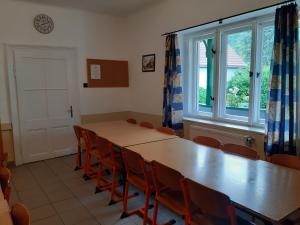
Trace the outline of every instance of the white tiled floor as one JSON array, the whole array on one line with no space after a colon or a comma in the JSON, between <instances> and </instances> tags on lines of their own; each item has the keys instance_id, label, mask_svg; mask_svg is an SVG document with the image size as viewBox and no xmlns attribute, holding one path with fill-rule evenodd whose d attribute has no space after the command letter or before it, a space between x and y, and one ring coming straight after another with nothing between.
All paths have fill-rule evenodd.
<instances>
[{"instance_id":1,"label":"white tiled floor","mask_svg":"<svg viewBox=\"0 0 300 225\"><path fill-rule=\"evenodd\" d=\"M12 196L10 204L18 201L24 203L30 210L32 217L32 225L116 225L131 225L142 224L142 220L137 216L132 216L122 220L119 219L122 212L122 204L120 203L108 207L109 197L109 192L103 192L98 194L94 194L95 188L95 181L91 180L85 182L82 178L82 170L74 172L75 159L74 155L29 164L14 168L12 168ZM175 217L177 224L184 224L181 218L162 207L159 208L159 222L165 222ZM138 197L130 200L129 204L129 208L143 205L143 194L141 193Z\"/></svg>"}]
</instances>

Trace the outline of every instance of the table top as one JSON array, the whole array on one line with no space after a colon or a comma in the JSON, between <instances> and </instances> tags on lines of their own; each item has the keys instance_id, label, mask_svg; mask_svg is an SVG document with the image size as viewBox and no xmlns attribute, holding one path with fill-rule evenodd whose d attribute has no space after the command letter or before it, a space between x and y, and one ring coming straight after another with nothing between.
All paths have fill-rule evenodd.
<instances>
[{"instance_id":1,"label":"table top","mask_svg":"<svg viewBox=\"0 0 300 225\"><path fill-rule=\"evenodd\" d=\"M2 198L0 195L0 224L3 225L13 225L13 224L10 214L10 209L8 204L6 200L3 199L3 195Z\"/></svg>"},{"instance_id":2,"label":"table top","mask_svg":"<svg viewBox=\"0 0 300 225\"><path fill-rule=\"evenodd\" d=\"M188 140L179 138L127 147L129 149L139 153L143 156L146 161L150 161L155 160L181 172L184 176L213 189L219 191L228 195L235 204L263 218L273 222L280 222L292 213L300 208L300 171L298 171L279 166L260 160L253 160L225 153L220 150L201 145L196 144Z\"/></svg>"},{"instance_id":3,"label":"table top","mask_svg":"<svg viewBox=\"0 0 300 225\"><path fill-rule=\"evenodd\" d=\"M141 144L156 141L166 140L168 139L179 138L176 136L167 134L160 132L155 129L151 129L143 127L137 124L132 124L125 121L119 120L117 121L108 121L96 123L81 125L82 128L90 130L94 132L99 136L104 138L116 145L123 147Z\"/></svg>"}]
</instances>

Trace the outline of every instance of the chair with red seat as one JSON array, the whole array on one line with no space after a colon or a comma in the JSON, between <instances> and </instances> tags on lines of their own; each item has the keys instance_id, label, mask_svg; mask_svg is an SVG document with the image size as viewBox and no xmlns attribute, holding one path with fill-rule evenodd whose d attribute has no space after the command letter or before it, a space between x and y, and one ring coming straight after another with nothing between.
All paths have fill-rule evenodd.
<instances>
[{"instance_id":1,"label":"chair with red seat","mask_svg":"<svg viewBox=\"0 0 300 225\"><path fill-rule=\"evenodd\" d=\"M290 168L298 170L300 170L300 158L297 156L290 155L284 154L275 154L271 156L267 156L267 161L268 161L275 164Z\"/></svg>"},{"instance_id":2,"label":"chair with red seat","mask_svg":"<svg viewBox=\"0 0 300 225\"><path fill-rule=\"evenodd\" d=\"M228 196L224 194L204 186L193 181L186 178L181 180L181 184L184 195L185 205L186 211L185 215L186 225L225 225L223 224L234 225L242 224L244 225L253 223L244 220L236 216L234 206Z\"/></svg>"},{"instance_id":3,"label":"chair with red seat","mask_svg":"<svg viewBox=\"0 0 300 225\"><path fill-rule=\"evenodd\" d=\"M129 123L133 124L137 124L137 120L136 120L132 118L128 118L127 121Z\"/></svg>"},{"instance_id":4,"label":"chair with red seat","mask_svg":"<svg viewBox=\"0 0 300 225\"><path fill-rule=\"evenodd\" d=\"M0 167L0 182L2 193L3 191L4 199L7 200L9 202L11 191L10 181L11 177L11 173L9 169L8 168Z\"/></svg>"},{"instance_id":5,"label":"chair with red seat","mask_svg":"<svg viewBox=\"0 0 300 225\"><path fill-rule=\"evenodd\" d=\"M151 123L147 122L140 122L140 126L143 127L151 129L155 128L154 127Z\"/></svg>"},{"instance_id":6,"label":"chair with red seat","mask_svg":"<svg viewBox=\"0 0 300 225\"><path fill-rule=\"evenodd\" d=\"M84 141L86 152L85 160L83 170L84 168L84 173L83 178L87 180L91 178L96 177L96 170L93 170L93 165L91 165L92 157L93 155L99 162L99 150L96 143L97 137L96 133L92 132L94 131L87 130L83 130L82 128L81 133L82 131L82 137Z\"/></svg>"},{"instance_id":7,"label":"chair with red seat","mask_svg":"<svg viewBox=\"0 0 300 225\"><path fill-rule=\"evenodd\" d=\"M77 151L76 166L74 170L78 170L82 168L82 147L81 142L83 138L82 135L82 130L83 130L80 126L74 125L76 126L73 126L77 141Z\"/></svg>"},{"instance_id":8,"label":"chair with red seat","mask_svg":"<svg viewBox=\"0 0 300 225\"><path fill-rule=\"evenodd\" d=\"M197 136L193 138L193 141L196 143L204 145L215 148L220 148L221 144L222 143L218 140L214 138L205 136Z\"/></svg>"},{"instance_id":9,"label":"chair with red seat","mask_svg":"<svg viewBox=\"0 0 300 225\"><path fill-rule=\"evenodd\" d=\"M245 157L251 159L256 160L260 158L257 152L254 150L248 147L240 145L232 144L223 144L225 145L221 145L221 150L222 150L227 153L233 154Z\"/></svg>"},{"instance_id":10,"label":"chair with red seat","mask_svg":"<svg viewBox=\"0 0 300 225\"><path fill-rule=\"evenodd\" d=\"M151 224L156 225L157 223L158 210L159 204L161 204L168 208L179 215L184 217L185 211L184 200L180 181L184 178L182 174L177 171L158 162L152 161L151 166L152 164L152 172L155 189L156 193L154 202L153 223ZM172 224L176 223L175 219L167 222L167 224Z\"/></svg>"},{"instance_id":11,"label":"chair with red seat","mask_svg":"<svg viewBox=\"0 0 300 225\"><path fill-rule=\"evenodd\" d=\"M13 222L14 225L30 225L31 223L31 217L29 211L23 204L19 203L15 203L12 207L11 210L11 214L10 212Z\"/></svg>"},{"instance_id":12,"label":"chair with red seat","mask_svg":"<svg viewBox=\"0 0 300 225\"><path fill-rule=\"evenodd\" d=\"M97 173L97 182L95 194L106 190L110 190L111 192L111 199L109 205L115 204L117 202L121 201L123 195L118 190L117 192L118 184L118 174L120 171L121 165L120 167L121 162L120 155L116 152L113 149L112 143L105 139L97 136L96 140L97 158L99 161L99 165ZM108 179L105 174L107 173L107 170L111 171L112 176L111 179Z\"/></svg>"},{"instance_id":13,"label":"chair with red seat","mask_svg":"<svg viewBox=\"0 0 300 225\"><path fill-rule=\"evenodd\" d=\"M147 165L141 155L135 152L125 149L122 152L122 156L125 167L126 173L126 177L125 190L123 202L123 214L121 215L121 219L134 214L142 215L143 219L143 225L147 225L147 222L152 222L152 219L148 217L149 203L150 199L150 195L154 192L154 188L152 180L151 167ZM129 184L135 187L141 191L145 193L145 198L144 207L140 208L130 211L128 211L127 206L128 198L128 194Z\"/></svg>"},{"instance_id":14,"label":"chair with red seat","mask_svg":"<svg viewBox=\"0 0 300 225\"><path fill-rule=\"evenodd\" d=\"M159 130L157 131L167 134L172 135L176 135L176 133L173 129L166 127L161 127L156 129Z\"/></svg>"}]
</instances>

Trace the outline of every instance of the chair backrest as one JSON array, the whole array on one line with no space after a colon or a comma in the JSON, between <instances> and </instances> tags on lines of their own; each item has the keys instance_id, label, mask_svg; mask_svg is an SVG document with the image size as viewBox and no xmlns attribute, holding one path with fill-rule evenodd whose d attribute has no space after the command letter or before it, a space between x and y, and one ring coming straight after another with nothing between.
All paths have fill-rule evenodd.
<instances>
[{"instance_id":1,"label":"chair backrest","mask_svg":"<svg viewBox=\"0 0 300 225\"><path fill-rule=\"evenodd\" d=\"M1 189L3 193L4 197L8 202L10 198L11 189L10 185L11 173L9 169L8 168L0 167L0 181Z\"/></svg>"},{"instance_id":2,"label":"chair backrest","mask_svg":"<svg viewBox=\"0 0 300 225\"><path fill-rule=\"evenodd\" d=\"M215 148L220 148L221 144L221 142L214 138L205 136L197 136L192 140L196 143L204 145Z\"/></svg>"},{"instance_id":3,"label":"chair backrest","mask_svg":"<svg viewBox=\"0 0 300 225\"><path fill-rule=\"evenodd\" d=\"M176 135L176 133L173 129L165 127L161 127L157 129L160 133L161 132L171 135Z\"/></svg>"},{"instance_id":4,"label":"chair backrest","mask_svg":"<svg viewBox=\"0 0 300 225\"><path fill-rule=\"evenodd\" d=\"M97 136L96 139L95 143L95 147L100 151L98 152L101 159L105 159L105 158L109 157L114 160L115 160L115 155L112 147L112 143L106 139L105 139L101 137Z\"/></svg>"},{"instance_id":5,"label":"chair backrest","mask_svg":"<svg viewBox=\"0 0 300 225\"><path fill-rule=\"evenodd\" d=\"M211 189L195 182L187 178L181 180L181 184L184 196L185 203L187 211L187 217L191 218L192 211L196 211L201 213L205 216L209 216L218 219L228 221L232 225L236 225L236 217L234 212L234 208L229 197L224 194Z\"/></svg>"},{"instance_id":6,"label":"chair backrest","mask_svg":"<svg viewBox=\"0 0 300 225\"><path fill-rule=\"evenodd\" d=\"M137 124L137 120L136 120L132 118L128 118L127 121L128 123Z\"/></svg>"},{"instance_id":7,"label":"chair backrest","mask_svg":"<svg viewBox=\"0 0 300 225\"><path fill-rule=\"evenodd\" d=\"M14 225L29 225L31 224L31 220L29 211L28 210L24 205L20 203L17 203L13 205L11 209L11 215L13 222Z\"/></svg>"},{"instance_id":8,"label":"chair backrest","mask_svg":"<svg viewBox=\"0 0 300 225\"><path fill-rule=\"evenodd\" d=\"M82 137L82 128L79 126L75 125L73 126L76 137L79 142L80 142L80 140Z\"/></svg>"},{"instance_id":9,"label":"chair backrest","mask_svg":"<svg viewBox=\"0 0 300 225\"><path fill-rule=\"evenodd\" d=\"M151 123L147 122L140 122L140 126L143 127L151 129L155 128L154 127Z\"/></svg>"},{"instance_id":10,"label":"chair backrest","mask_svg":"<svg viewBox=\"0 0 300 225\"><path fill-rule=\"evenodd\" d=\"M268 155L267 160L272 163L283 166L294 169L299 170L300 170L300 158L296 156L284 154L275 154L271 156L269 156Z\"/></svg>"},{"instance_id":11,"label":"chair backrest","mask_svg":"<svg viewBox=\"0 0 300 225\"><path fill-rule=\"evenodd\" d=\"M221 150L223 150L225 152L242 156L247 158L254 159L259 159L259 157L258 153L254 150L248 147L240 145L232 144L224 144L222 145L221 146Z\"/></svg>"},{"instance_id":12,"label":"chair backrest","mask_svg":"<svg viewBox=\"0 0 300 225\"><path fill-rule=\"evenodd\" d=\"M146 181L150 182L151 180L151 176L150 178L147 174L146 164L142 156L139 154L133 151L126 149L122 149L122 156L126 172L127 176L138 176Z\"/></svg>"},{"instance_id":13,"label":"chair backrest","mask_svg":"<svg viewBox=\"0 0 300 225\"><path fill-rule=\"evenodd\" d=\"M163 188L168 188L172 190L179 191L181 190L181 187L180 180L184 178L182 174L179 172L175 170L156 161L152 161L151 163L152 167L152 173L156 191L159 195L160 190Z\"/></svg>"},{"instance_id":14,"label":"chair backrest","mask_svg":"<svg viewBox=\"0 0 300 225\"><path fill-rule=\"evenodd\" d=\"M86 149L87 153L89 154L91 151L93 147L97 145L97 137L96 133L92 132L94 131L87 130L83 130L82 128L82 135Z\"/></svg>"}]
</instances>

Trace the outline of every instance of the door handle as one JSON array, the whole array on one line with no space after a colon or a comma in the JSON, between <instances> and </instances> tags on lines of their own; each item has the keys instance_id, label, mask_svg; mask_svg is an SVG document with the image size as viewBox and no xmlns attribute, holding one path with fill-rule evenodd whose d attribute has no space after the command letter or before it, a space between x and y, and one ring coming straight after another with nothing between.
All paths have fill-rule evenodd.
<instances>
[{"instance_id":1,"label":"door handle","mask_svg":"<svg viewBox=\"0 0 300 225\"><path fill-rule=\"evenodd\" d=\"M71 105L69 110L67 110L68 114L69 112L72 119L73 117L73 109Z\"/></svg>"}]
</instances>

